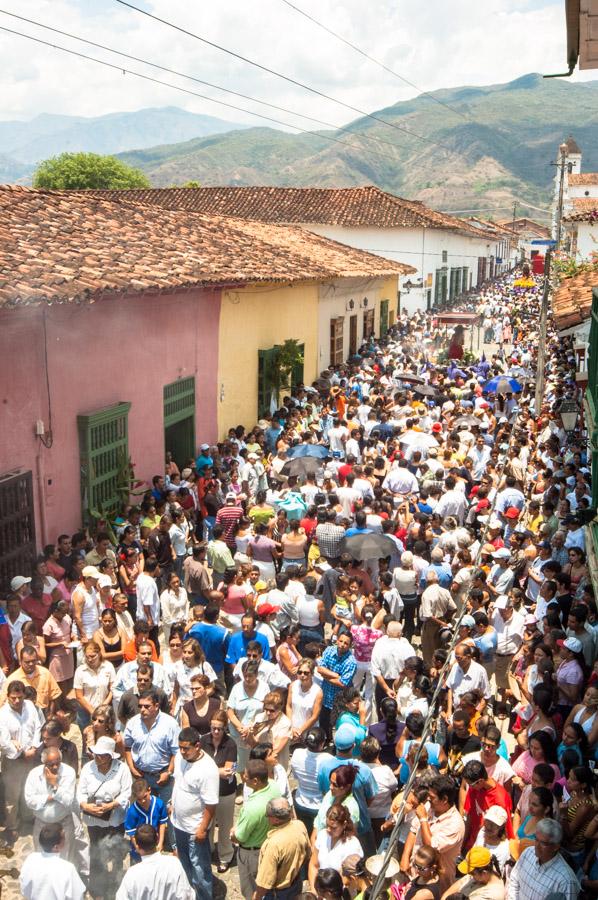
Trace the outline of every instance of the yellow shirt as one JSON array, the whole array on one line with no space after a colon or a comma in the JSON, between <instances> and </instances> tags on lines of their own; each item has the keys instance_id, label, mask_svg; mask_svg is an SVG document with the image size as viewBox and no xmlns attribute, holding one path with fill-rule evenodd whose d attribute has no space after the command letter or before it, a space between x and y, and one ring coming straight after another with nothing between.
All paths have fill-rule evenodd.
<instances>
[{"instance_id":1,"label":"yellow shirt","mask_svg":"<svg viewBox=\"0 0 598 900\"><path fill-rule=\"evenodd\" d=\"M4 704L6 698L7 686L14 681L20 681L26 686L28 685L36 689L36 705L43 710L47 709L50 705L51 701L56 699L61 696L61 691L56 681L49 671L43 667L38 665L31 677L27 676L21 667L9 675L3 685L0 697L0 705Z\"/></svg>"},{"instance_id":2,"label":"yellow shirt","mask_svg":"<svg viewBox=\"0 0 598 900\"><path fill-rule=\"evenodd\" d=\"M260 851L259 861L256 882L261 889L271 890L288 888L296 879L304 862L308 857L311 848L307 831L303 823L298 820L292 820L287 823L270 829Z\"/></svg>"}]
</instances>

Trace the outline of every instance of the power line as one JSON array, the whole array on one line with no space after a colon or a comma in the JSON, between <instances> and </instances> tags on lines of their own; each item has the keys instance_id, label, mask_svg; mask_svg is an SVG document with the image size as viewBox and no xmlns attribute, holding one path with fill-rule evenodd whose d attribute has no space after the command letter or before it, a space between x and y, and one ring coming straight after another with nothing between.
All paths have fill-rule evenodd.
<instances>
[{"instance_id":1,"label":"power line","mask_svg":"<svg viewBox=\"0 0 598 900\"><path fill-rule=\"evenodd\" d=\"M435 102L458 115L464 118L471 120L471 116L456 109L427 91L423 91L415 84L366 52L356 45L316 19L304 10L287 0L281 0L284 4L309 20L314 24L346 45L396 78L418 91L422 96L426 96Z\"/></svg>"},{"instance_id":2,"label":"power line","mask_svg":"<svg viewBox=\"0 0 598 900\"><path fill-rule=\"evenodd\" d=\"M396 130L400 131L425 142L439 146L451 154L455 154L455 150L434 139L423 136L405 127L381 118L375 114L369 113L302 82L268 67L258 62L220 45L182 27L159 17L124 0L116 0L116 2L158 22L197 40L213 48L221 51L241 61L303 89L313 94L335 103L361 116L366 117Z\"/></svg>"},{"instance_id":3,"label":"power line","mask_svg":"<svg viewBox=\"0 0 598 900\"><path fill-rule=\"evenodd\" d=\"M130 54L37 21L5 10L0 9L1 13L44 29L123 57L159 70L215 89L268 107L283 112L300 117L338 131L343 132L360 139L383 143L397 150L399 145L381 138L357 133L348 129L289 109L213 83ZM242 110L249 113L249 110Z\"/></svg>"},{"instance_id":4,"label":"power line","mask_svg":"<svg viewBox=\"0 0 598 900\"><path fill-rule=\"evenodd\" d=\"M147 81L164 86L242 112L295 130L299 132L315 138L337 143L363 153L363 148L358 146L322 133L310 131L265 115L242 108L223 100L219 100L197 92L152 77L97 58L41 39L0 25L1 31L18 36L83 59L94 62L122 73L132 75ZM378 153L396 164L396 159L379 151ZM359 138L359 134L354 136Z\"/></svg>"}]
</instances>

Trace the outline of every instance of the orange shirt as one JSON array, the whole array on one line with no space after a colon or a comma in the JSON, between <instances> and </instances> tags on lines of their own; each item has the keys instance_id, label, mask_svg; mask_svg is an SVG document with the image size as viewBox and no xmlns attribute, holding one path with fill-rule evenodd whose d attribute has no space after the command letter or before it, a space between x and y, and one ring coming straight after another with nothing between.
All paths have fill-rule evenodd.
<instances>
[{"instance_id":1,"label":"orange shirt","mask_svg":"<svg viewBox=\"0 0 598 900\"><path fill-rule=\"evenodd\" d=\"M134 638L125 645L123 653L124 659L127 662L134 661L137 657L137 647L135 643L135 639ZM152 656L151 658L153 662L160 662L153 642L150 642L152 646Z\"/></svg>"}]
</instances>

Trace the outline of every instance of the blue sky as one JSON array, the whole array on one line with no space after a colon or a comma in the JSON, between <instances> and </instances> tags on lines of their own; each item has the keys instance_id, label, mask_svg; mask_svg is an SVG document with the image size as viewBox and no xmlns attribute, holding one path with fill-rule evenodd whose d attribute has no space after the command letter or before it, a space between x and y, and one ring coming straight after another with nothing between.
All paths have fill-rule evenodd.
<instances>
[{"instance_id":1,"label":"blue sky","mask_svg":"<svg viewBox=\"0 0 598 900\"><path fill-rule=\"evenodd\" d=\"M505 82L531 71L556 72L565 69L565 0L384 0L293 0L294 3L424 90L461 85ZM359 108L372 111L412 96L418 92L332 38L279 0L216 0L132 0L150 11ZM310 115L340 126L356 116L348 110L259 71L119 5L115 0L3 0L2 8L144 58L288 108L295 114L282 116L289 124L311 127L299 114ZM173 105L231 120L260 122L248 115L87 62L0 31L0 120L29 118L43 112L90 116L151 106ZM0 13L0 24L150 74L152 70L58 36ZM157 76L219 99L225 96L212 89L205 90L173 76ZM259 112L258 105L225 97L232 102ZM598 79L596 71L574 76L576 80Z\"/></svg>"}]
</instances>

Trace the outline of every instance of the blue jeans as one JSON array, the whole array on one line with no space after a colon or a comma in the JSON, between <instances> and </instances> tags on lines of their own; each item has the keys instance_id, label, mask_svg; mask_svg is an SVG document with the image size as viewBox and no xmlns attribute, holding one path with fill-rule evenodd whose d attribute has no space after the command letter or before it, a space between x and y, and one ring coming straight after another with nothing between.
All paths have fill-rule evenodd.
<instances>
[{"instance_id":1,"label":"blue jeans","mask_svg":"<svg viewBox=\"0 0 598 900\"><path fill-rule=\"evenodd\" d=\"M212 900L213 887L211 865L211 852L209 838L198 842L193 835L176 828L174 828L178 856L189 881L195 891L197 900Z\"/></svg>"}]
</instances>

